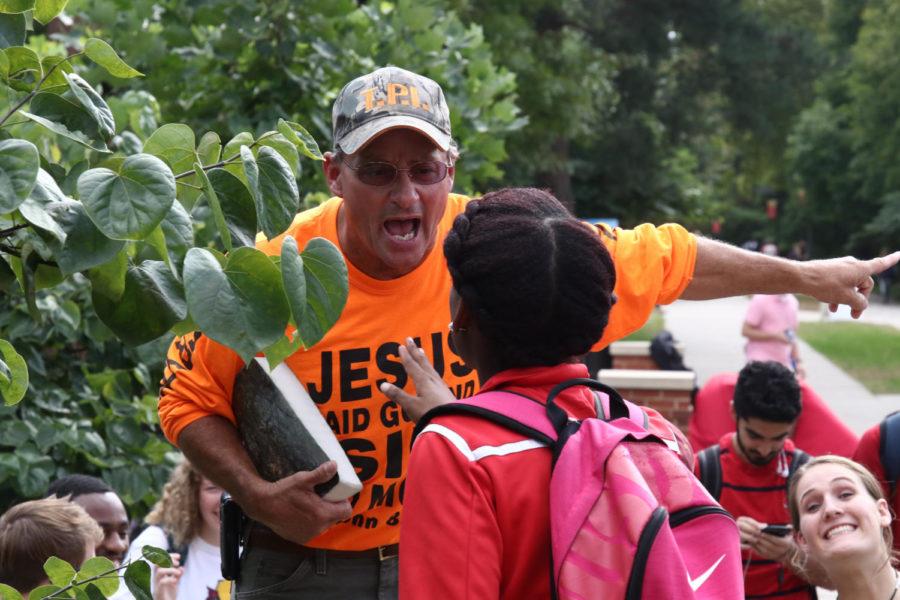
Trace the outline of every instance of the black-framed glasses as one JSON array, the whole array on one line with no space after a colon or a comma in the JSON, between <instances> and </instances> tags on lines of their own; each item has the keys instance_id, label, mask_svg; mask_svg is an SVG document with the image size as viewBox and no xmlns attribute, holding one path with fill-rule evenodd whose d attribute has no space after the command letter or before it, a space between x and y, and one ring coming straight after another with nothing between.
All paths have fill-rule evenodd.
<instances>
[{"instance_id":1,"label":"black-framed glasses","mask_svg":"<svg viewBox=\"0 0 900 600\"><path fill-rule=\"evenodd\" d=\"M356 172L357 178L364 184L378 187L390 185L395 181L399 172L406 172L412 182L419 185L430 185L438 183L446 178L450 165L439 161L425 161L417 162L406 168L399 168L392 163L374 161L355 165L345 162L346 165Z\"/></svg>"}]
</instances>

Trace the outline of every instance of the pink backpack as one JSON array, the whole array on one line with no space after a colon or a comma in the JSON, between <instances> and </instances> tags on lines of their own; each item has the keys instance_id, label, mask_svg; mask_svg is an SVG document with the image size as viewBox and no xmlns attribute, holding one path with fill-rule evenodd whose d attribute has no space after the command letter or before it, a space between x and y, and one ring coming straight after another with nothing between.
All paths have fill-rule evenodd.
<instances>
[{"instance_id":1,"label":"pink backpack","mask_svg":"<svg viewBox=\"0 0 900 600\"><path fill-rule=\"evenodd\" d=\"M639 407L622 399L616 391L592 379L574 379L557 385L549 395L546 406L518 394L499 391L488 392L439 407L428 413L417 425L418 432L437 414L474 414L543 443L553 450L553 467L550 486L553 598L563 600L716 599L744 599L738 528L730 514L715 502L680 458L670 432L657 432ZM598 390L598 417L575 422L553 400L564 389L576 385L584 385Z\"/></svg>"}]
</instances>

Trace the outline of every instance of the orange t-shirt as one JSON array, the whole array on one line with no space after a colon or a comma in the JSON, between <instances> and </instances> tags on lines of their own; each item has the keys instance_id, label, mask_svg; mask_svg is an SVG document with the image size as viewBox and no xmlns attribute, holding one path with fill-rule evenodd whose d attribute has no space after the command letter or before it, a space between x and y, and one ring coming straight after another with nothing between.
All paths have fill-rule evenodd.
<instances>
[{"instance_id":1,"label":"orange t-shirt","mask_svg":"<svg viewBox=\"0 0 900 600\"><path fill-rule=\"evenodd\" d=\"M310 542L310 546L332 549L361 550L397 542L407 465L413 427L396 404L379 392L378 385L384 380L410 391L414 390L399 360L398 346L407 336L416 340L457 397L471 397L478 389L477 376L449 347L448 336L450 278L440 246L456 215L462 213L469 198L451 193L438 229L438 241L421 265L403 277L385 281L373 279L348 263L350 295L339 321L313 349L299 351L285 361L304 385L332 428L365 486L354 502L353 515ZM605 333L594 349L599 349L641 327L656 304L672 303L691 281L696 253L696 239L679 225L643 225L633 230L604 229L601 235L616 263L618 298ZM244 364L234 352L202 334L195 333L175 339L169 350L159 400L160 421L167 437L175 443L184 427L203 416L220 415L234 422L231 399L234 378ZM267 254L278 254L284 235L292 235L302 249L312 237L325 237L339 246L337 219L341 198L333 198L317 208L301 213L285 234L259 245Z\"/></svg>"}]
</instances>

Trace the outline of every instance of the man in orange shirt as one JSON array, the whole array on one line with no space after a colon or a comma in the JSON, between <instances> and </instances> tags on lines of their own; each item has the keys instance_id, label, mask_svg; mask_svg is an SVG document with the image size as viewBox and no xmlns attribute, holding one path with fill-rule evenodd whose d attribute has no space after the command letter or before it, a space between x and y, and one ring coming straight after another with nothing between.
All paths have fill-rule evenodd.
<instances>
[{"instance_id":1,"label":"man in orange shirt","mask_svg":"<svg viewBox=\"0 0 900 600\"><path fill-rule=\"evenodd\" d=\"M231 405L233 378L244 365L235 353L198 332L175 340L170 348L160 396L159 412L163 430L205 475L228 491L254 522L241 563L237 598L396 598L396 553L412 424L407 414L415 417L424 410L408 392L410 356L403 342L410 337L426 353L442 381L458 396L472 396L479 387L474 372L461 361L448 342L450 280L439 245L456 215L462 212L469 198L451 193L458 153L451 137L449 113L441 87L432 80L396 67L386 67L352 81L340 92L333 109L334 152L327 153L323 168L334 199L299 215L286 233L259 245L264 252L278 254L284 235L293 235L301 248L313 236L327 237L340 248L348 264L350 293L340 320L314 348L295 353L285 361L319 406L364 483L364 490L351 502L327 502L312 491L316 484L329 480L336 471L332 463L273 482L262 480L242 447ZM632 230L598 228L616 264L618 302L596 350L642 326L653 307L679 298L702 299L757 292L801 291L830 303L848 303L858 316L873 285L870 275L896 262L900 255L863 263L854 259L797 263L747 252L692 235L679 225L643 225Z\"/></svg>"}]
</instances>

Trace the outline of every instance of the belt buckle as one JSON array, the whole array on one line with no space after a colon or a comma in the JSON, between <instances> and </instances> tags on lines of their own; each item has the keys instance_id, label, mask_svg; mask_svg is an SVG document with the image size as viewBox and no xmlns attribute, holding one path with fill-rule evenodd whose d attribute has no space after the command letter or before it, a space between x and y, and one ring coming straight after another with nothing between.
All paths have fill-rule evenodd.
<instances>
[{"instance_id":1,"label":"belt buckle","mask_svg":"<svg viewBox=\"0 0 900 600\"><path fill-rule=\"evenodd\" d=\"M390 550L390 548L386 546L380 546L377 548L378 552L378 556L380 563L390 558L393 558L397 555L392 555L384 554Z\"/></svg>"}]
</instances>

